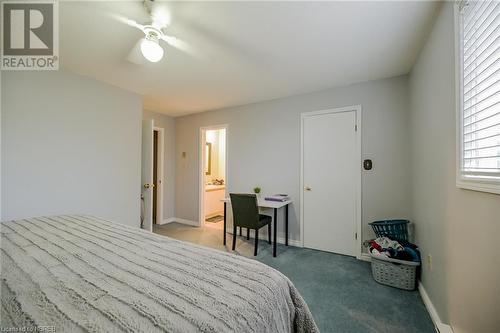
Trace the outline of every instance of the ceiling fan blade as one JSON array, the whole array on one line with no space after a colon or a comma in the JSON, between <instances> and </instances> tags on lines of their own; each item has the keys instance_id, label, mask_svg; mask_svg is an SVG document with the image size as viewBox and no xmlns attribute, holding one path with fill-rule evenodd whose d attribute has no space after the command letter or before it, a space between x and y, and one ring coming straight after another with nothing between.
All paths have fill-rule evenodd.
<instances>
[{"instance_id":1,"label":"ceiling fan blade","mask_svg":"<svg viewBox=\"0 0 500 333\"><path fill-rule=\"evenodd\" d=\"M161 39L171 46L175 48L192 56L199 57L200 57L200 53L193 47L183 40L176 37L170 36L164 34L164 35L161 36Z\"/></svg>"},{"instance_id":2,"label":"ceiling fan blade","mask_svg":"<svg viewBox=\"0 0 500 333\"><path fill-rule=\"evenodd\" d=\"M130 51L126 58L126 60L137 65L143 65L147 64L147 61L142 54L140 46L143 40L141 37Z\"/></svg>"},{"instance_id":3,"label":"ceiling fan blade","mask_svg":"<svg viewBox=\"0 0 500 333\"><path fill-rule=\"evenodd\" d=\"M112 14L111 17L116 20L127 25L138 29L142 31L143 31L145 26L139 23L132 19L127 18L127 17L115 14Z\"/></svg>"}]
</instances>

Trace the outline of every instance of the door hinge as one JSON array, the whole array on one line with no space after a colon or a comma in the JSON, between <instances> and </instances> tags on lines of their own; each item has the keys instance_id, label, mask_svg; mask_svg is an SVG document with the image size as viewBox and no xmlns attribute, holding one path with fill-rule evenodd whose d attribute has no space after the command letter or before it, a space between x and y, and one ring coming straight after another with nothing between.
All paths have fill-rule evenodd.
<instances>
[{"instance_id":1,"label":"door hinge","mask_svg":"<svg viewBox=\"0 0 500 333\"><path fill-rule=\"evenodd\" d=\"M355 125L355 131L357 131L357 125Z\"/></svg>"},{"instance_id":2,"label":"door hinge","mask_svg":"<svg viewBox=\"0 0 500 333\"><path fill-rule=\"evenodd\" d=\"M355 234L355 240L357 240L357 231Z\"/></svg>"}]
</instances>

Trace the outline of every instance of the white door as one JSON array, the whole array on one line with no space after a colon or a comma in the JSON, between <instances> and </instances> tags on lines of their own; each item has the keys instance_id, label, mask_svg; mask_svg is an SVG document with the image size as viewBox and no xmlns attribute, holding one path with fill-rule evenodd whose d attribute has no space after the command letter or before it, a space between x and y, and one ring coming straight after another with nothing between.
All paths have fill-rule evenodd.
<instances>
[{"instance_id":1,"label":"white door","mask_svg":"<svg viewBox=\"0 0 500 333\"><path fill-rule=\"evenodd\" d=\"M152 226L153 194L152 187L154 186L153 181L153 119L143 120L142 133L142 149L141 182L142 205L143 205L141 212L142 228L147 230L152 231Z\"/></svg>"},{"instance_id":2,"label":"white door","mask_svg":"<svg viewBox=\"0 0 500 333\"><path fill-rule=\"evenodd\" d=\"M356 110L351 111L305 115L303 119L303 213L304 247L348 255L355 255L356 243L355 239L356 225L356 191L360 169L358 165L356 133Z\"/></svg>"}]
</instances>

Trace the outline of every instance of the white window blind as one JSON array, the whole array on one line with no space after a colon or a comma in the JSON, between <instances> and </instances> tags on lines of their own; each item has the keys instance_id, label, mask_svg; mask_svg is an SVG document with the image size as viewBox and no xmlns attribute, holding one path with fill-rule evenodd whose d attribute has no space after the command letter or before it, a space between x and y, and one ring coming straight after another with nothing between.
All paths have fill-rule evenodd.
<instances>
[{"instance_id":1,"label":"white window blind","mask_svg":"<svg viewBox=\"0 0 500 333\"><path fill-rule=\"evenodd\" d=\"M500 181L500 1L464 1L459 4L460 12L460 102L460 173L462 178L490 181Z\"/></svg>"}]
</instances>

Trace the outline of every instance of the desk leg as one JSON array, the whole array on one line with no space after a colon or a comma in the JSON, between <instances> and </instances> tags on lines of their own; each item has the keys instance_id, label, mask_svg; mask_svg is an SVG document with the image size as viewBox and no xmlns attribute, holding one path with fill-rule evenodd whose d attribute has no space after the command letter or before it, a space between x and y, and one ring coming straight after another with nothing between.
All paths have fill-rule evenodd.
<instances>
[{"instance_id":1,"label":"desk leg","mask_svg":"<svg viewBox=\"0 0 500 333\"><path fill-rule=\"evenodd\" d=\"M274 214L273 223L274 227L273 238L273 257L276 257L277 255L277 210L278 209L274 208Z\"/></svg>"},{"instance_id":2,"label":"desk leg","mask_svg":"<svg viewBox=\"0 0 500 333\"><path fill-rule=\"evenodd\" d=\"M223 245L226 245L226 232L227 218L226 207L227 205L225 201L224 203L224 209L223 230Z\"/></svg>"},{"instance_id":3,"label":"desk leg","mask_svg":"<svg viewBox=\"0 0 500 333\"><path fill-rule=\"evenodd\" d=\"M285 208L285 245L288 246L288 206L290 205L286 205Z\"/></svg>"}]
</instances>

